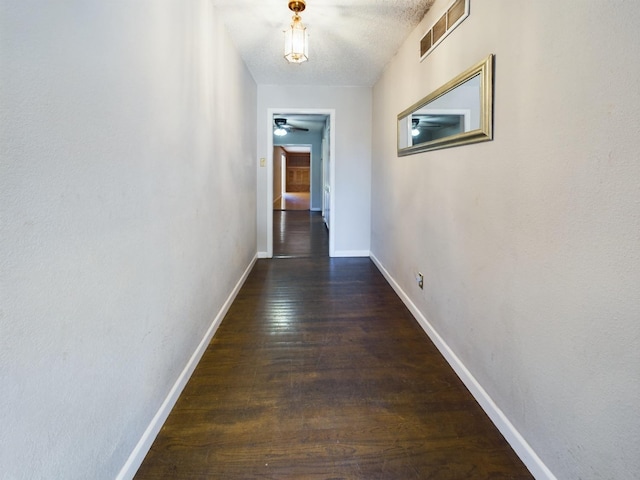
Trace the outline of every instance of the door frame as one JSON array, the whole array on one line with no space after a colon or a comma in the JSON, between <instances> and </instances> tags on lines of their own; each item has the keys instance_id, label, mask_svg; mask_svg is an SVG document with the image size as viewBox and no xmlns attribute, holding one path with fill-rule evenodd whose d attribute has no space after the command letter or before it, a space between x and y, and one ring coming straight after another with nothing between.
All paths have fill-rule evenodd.
<instances>
[{"instance_id":1,"label":"door frame","mask_svg":"<svg viewBox=\"0 0 640 480\"><path fill-rule=\"evenodd\" d=\"M334 257L335 250L335 190L335 109L286 108L267 108L267 129L266 133L267 137L267 183L266 187L267 197L265 202L267 207L266 220L267 258L273 258L273 202L274 198L273 185L273 115L301 114L316 115L324 115L329 117L329 165L330 203L329 207L331 214L329 220L329 256ZM325 182L323 178L322 185L322 189L324 189ZM323 158L323 163L327 160Z\"/></svg>"}]
</instances>

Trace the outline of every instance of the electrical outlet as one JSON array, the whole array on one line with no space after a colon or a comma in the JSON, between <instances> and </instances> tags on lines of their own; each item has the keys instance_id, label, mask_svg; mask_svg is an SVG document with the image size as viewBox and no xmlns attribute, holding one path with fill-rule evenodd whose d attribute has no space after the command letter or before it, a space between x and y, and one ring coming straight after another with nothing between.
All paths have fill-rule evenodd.
<instances>
[{"instance_id":1,"label":"electrical outlet","mask_svg":"<svg viewBox=\"0 0 640 480\"><path fill-rule=\"evenodd\" d=\"M423 289L424 285L424 278L422 273L418 273L416 278L418 286L421 289Z\"/></svg>"}]
</instances>

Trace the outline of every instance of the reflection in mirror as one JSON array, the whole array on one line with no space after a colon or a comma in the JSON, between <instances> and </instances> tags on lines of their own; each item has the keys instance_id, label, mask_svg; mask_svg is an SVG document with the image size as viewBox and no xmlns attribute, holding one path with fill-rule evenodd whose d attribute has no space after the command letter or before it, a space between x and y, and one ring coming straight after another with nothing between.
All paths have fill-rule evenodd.
<instances>
[{"instance_id":1,"label":"reflection in mirror","mask_svg":"<svg viewBox=\"0 0 640 480\"><path fill-rule=\"evenodd\" d=\"M492 55L485 60L468 70L403 112L398 117L398 154L402 155L488 140L492 138L491 122L492 118Z\"/></svg>"}]
</instances>

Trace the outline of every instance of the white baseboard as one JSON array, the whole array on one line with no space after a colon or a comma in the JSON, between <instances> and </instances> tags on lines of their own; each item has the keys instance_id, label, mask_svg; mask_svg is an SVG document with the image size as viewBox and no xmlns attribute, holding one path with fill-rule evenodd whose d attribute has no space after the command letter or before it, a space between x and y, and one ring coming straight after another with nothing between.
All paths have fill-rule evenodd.
<instances>
[{"instance_id":1,"label":"white baseboard","mask_svg":"<svg viewBox=\"0 0 640 480\"><path fill-rule=\"evenodd\" d=\"M257 258L260 259L269 258L267 254L267 252L257 252Z\"/></svg>"},{"instance_id":2,"label":"white baseboard","mask_svg":"<svg viewBox=\"0 0 640 480\"><path fill-rule=\"evenodd\" d=\"M275 207L277 203L278 205L280 201L281 203L282 197L282 195L280 195L275 199L274 199L273 204Z\"/></svg>"},{"instance_id":3,"label":"white baseboard","mask_svg":"<svg viewBox=\"0 0 640 480\"><path fill-rule=\"evenodd\" d=\"M132 479L142 463L152 444L196 367L202 357L212 338L249 274L257 259L257 254L245 270L210 326L163 402L117 476L115 480L128 480Z\"/></svg>"},{"instance_id":4,"label":"white baseboard","mask_svg":"<svg viewBox=\"0 0 640 480\"><path fill-rule=\"evenodd\" d=\"M371 253L370 257L374 263L430 338L483 409L535 478L539 480L556 480L556 478L518 431L466 367L413 302L375 256Z\"/></svg>"},{"instance_id":5,"label":"white baseboard","mask_svg":"<svg viewBox=\"0 0 640 480\"><path fill-rule=\"evenodd\" d=\"M334 252L332 256L333 257L369 257L371 253L367 250L339 250Z\"/></svg>"},{"instance_id":6,"label":"white baseboard","mask_svg":"<svg viewBox=\"0 0 640 480\"><path fill-rule=\"evenodd\" d=\"M321 208L310 208L310 211L319 212L323 211L322 210Z\"/></svg>"}]
</instances>

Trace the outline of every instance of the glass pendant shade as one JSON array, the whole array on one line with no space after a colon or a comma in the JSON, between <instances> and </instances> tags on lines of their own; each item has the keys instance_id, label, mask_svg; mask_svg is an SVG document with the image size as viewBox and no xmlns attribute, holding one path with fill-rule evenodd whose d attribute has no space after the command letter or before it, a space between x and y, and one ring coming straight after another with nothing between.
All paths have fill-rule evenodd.
<instances>
[{"instance_id":1,"label":"glass pendant shade","mask_svg":"<svg viewBox=\"0 0 640 480\"><path fill-rule=\"evenodd\" d=\"M306 28L301 21L301 17L296 13L293 17L293 21L289 29L285 31L285 40L284 55L285 59L291 63L302 63L308 60L308 38Z\"/></svg>"}]
</instances>

